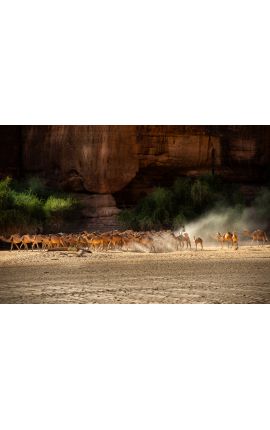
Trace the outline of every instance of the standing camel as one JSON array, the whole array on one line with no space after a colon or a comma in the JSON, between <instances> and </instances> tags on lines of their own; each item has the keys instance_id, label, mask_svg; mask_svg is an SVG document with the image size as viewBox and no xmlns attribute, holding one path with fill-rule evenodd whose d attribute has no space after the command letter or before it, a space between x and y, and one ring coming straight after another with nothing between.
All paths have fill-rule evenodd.
<instances>
[{"instance_id":1,"label":"standing camel","mask_svg":"<svg viewBox=\"0 0 270 430\"><path fill-rule=\"evenodd\" d=\"M189 246L191 250L191 243L188 233L184 232L186 233L183 233L182 237L183 243L186 243L186 248L188 249ZM184 245L183 246L184 248Z\"/></svg>"},{"instance_id":2,"label":"standing camel","mask_svg":"<svg viewBox=\"0 0 270 430\"><path fill-rule=\"evenodd\" d=\"M21 244L22 239L20 235L18 234L13 234L15 235L11 235L10 238L5 238L4 236L0 236L0 240L4 241L2 242L10 243L11 245L10 251L12 251L14 244L19 251L20 249L18 245L20 242Z\"/></svg>"},{"instance_id":3,"label":"standing camel","mask_svg":"<svg viewBox=\"0 0 270 430\"><path fill-rule=\"evenodd\" d=\"M237 250L238 250L238 234L235 232L233 232L232 239L232 244L234 245L234 249Z\"/></svg>"},{"instance_id":4,"label":"standing camel","mask_svg":"<svg viewBox=\"0 0 270 430\"><path fill-rule=\"evenodd\" d=\"M227 242L228 242L228 249L231 242L232 247L233 245L233 234L230 232L229 232L222 234L219 231L216 236L217 241L220 243L221 243L221 248L223 248L224 243Z\"/></svg>"},{"instance_id":5,"label":"standing camel","mask_svg":"<svg viewBox=\"0 0 270 430\"><path fill-rule=\"evenodd\" d=\"M199 243L200 244L202 251L203 249L203 240L199 237L196 238L194 235L194 240L196 248L196 252L197 251L197 247Z\"/></svg>"},{"instance_id":6,"label":"standing camel","mask_svg":"<svg viewBox=\"0 0 270 430\"><path fill-rule=\"evenodd\" d=\"M253 243L257 242L258 246L260 241L261 243L262 241L262 245L266 243L265 242L269 241L265 231L258 229L256 230L252 232L248 231L249 230L244 230L243 233L244 236L249 237L252 239L252 243Z\"/></svg>"}]
</instances>

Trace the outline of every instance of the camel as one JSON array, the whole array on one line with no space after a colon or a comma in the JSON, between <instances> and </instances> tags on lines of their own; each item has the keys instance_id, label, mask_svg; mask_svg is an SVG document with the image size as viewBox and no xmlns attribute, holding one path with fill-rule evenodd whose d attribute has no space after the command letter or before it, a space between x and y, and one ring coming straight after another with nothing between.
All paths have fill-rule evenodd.
<instances>
[{"instance_id":1,"label":"camel","mask_svg":"<svg viewBox=\"0 0 270 430\"><path fill-rule=\"evenodd\" d=\"M128 231L121 234L122 238L122 250L127 250L136 248L136 244L140 245L141 246L142 246L144 250L146 248L150 252L154 252L153 234L149 232L132 232Z\"/></svg>"},{"instance_id":2,"label":"camel","mask_svg":"<svg viewBox=\"0 0 270 430\"><path fill-rule=\"evenodd\" d=\"M122 249L123 251L127 251L130 250L129 246L130 246L132 250L132 248L134 240L134 238L132 234L131 234L129 230L128 233L123 232L125 233L122 236Z\"/></svg>"},{"instance_id":3,"label":"camel","mask_svg":"<svg viewBox=\"0 0 270 430\"><path fill-rule=\"evenodd\" d=\"M138 244L144 248L146 248L150 251L148 252L154 252L155 250L153 244L153 240L152 236L150 232L143 232L139 233L135 233L134 237L133 238L133 243Z\"/></svg>"},{"instance_id":4,"label":"camel","mask_svg":"<svg viewBox=\"0 0 270 430\"><path fill-rule=\"evenodd\" d=\"M36 245L37 250L39 250L39 246L37 245L41 244L42 247L42 235L40 234L36 234L33 239L32 244L32 251Z\"/></svg>"},{"instance_id":5,"label":"camel","mask_svg":"<svg viewBox=\"0 0 270 430\"><path fill-rule=\"evenodd\" d=\"M42 249L45 250L43 249L47 249L51 248L51 244L50 237L47 235L42 235L41 241L42 245Z\"/></svg>"},{"instance_id":6,"label":"camel","mask_svg":"<svg viewBox=\"0 0 270 430\"><path fill-rule=\"evenodd\" d=\"M52 249L54 247L64 247L64 244L61 236L55 235L50 235L49 238L51 245Z\"/></svg>"},{"instance_id":7,"label":"camel","mask_svg":"<svg viewBox=\"0 0 270 430\"><path fill-rule=\"evenodd\" d=\"M22 239L20 235L18 234L13 234L15 235L11 235L8 239L3 236L0 236L0 240L4 241L2 242L10 243L11 245L10 251L12 251L13 247L14 244L19 251L20 249L18 245L20 242L21 244Z\"/></svg>"},{"instance_id":8,"label":"camel","mask_svg":"<svg viewBox=\"0 0 270 430\"><path fill-rule=\"evenodd\" d=\"M101 249L104 250L109 250L111 245L111 235L110 235L107 233L103 233L100 235L101 245Z\"/></svg>"},{"instance_id":9,"label":"camel","mask_svg":"<svg viewBox=\"0 0 270 430\"><path fill-rule=\"evenodd\" d=\"M243 235L252 239L252 243L257 242L258 246L260 241L261 243L262 241L262 245L266 243L265 242L269 241L265 231L258 229L251 233L250 231L246 230L243 231Z\"/></svg>"},{"instance_id":10,"label":"camel","mask_svg":"<svg viewBox=\"0 0 270 430\"><path fill-rule=\"evenodd\" d=\"M77 235L73 234L68 234L70 235L65 235L62 237L62 241L64 244L64 246L72 247L76 247L78 242L78 238ZM86 242L86 238L84 236L84 242Z\"/></svg>"},{"instance_id":11,"label":"camel","mask_svg":"<svg viewBox=\"0 0 270 430\"><path fill-rule=\"evenodd\" d=\"M88 241L88 247L90 244L90 246L94 251L98 251L104 248L102 247L104 246L102 238L98 237L99 236L95 236L91 238Z\"/></svg>"},{"instance_id":12,"label":"camel","mask_svg":"<svg viewBox=\"0 0 270 430\"><path fill-rule=\"evenodd\" d=\"M229 232L222 234L219 231L216 236L217 241L221 243L221 247L223 248L224 242L228 241L228 249L231 242L232 247L233 245L233 234L230 232Z\"/></svg>"},{"instance_id":13,"label":"camel","mask_svg":"<svg viewBox=\"0 0 270 430\"><path fill-rule=\"evenodd\" d=\"M112 246L112 249L121 249L121 248L123 244L123 240L121 236L122 235L117 234L115 234L111 236L110 245L111 248Z\"/></svg>"},{"instance_id":14,"label":"camel","mask_svg":"<svg viewBox=\"0 0 270 430\"><path fill-rule=\"evenodd\" d=\"M235 232L233 232L232 239L232 244L234 245L234 249L237 250L238 250L238 234Z\"/></svg>"},{"instance_id":15,"label":"camel","mask_svg":"<svg viewBox=\"0 0 270 430\"><path fill-rule=\"evenodd\" d=\"M188 233L184 232L186 233L183 233L182 237L183 243L186 242L186 248L188 249L189 246L191 250L191 243Z\"/></svg>"},{"instance_id":16,"label":"camel","mask_svg":"<svg viewBox=\"0 0 270 430\"><path fill-rule=\"evenodd\" d=\"M194 240L196 248L196 252L197 251L197 247L199 243L200 244L202 251L203 249L203 240L199 237L196 238L194 235Z\"/></svg>"},{"instance_id":17,"label":"camel","mask_svg":"<svg viewBox=\"0 0 270 430\"><path fill-rule=\"evenodd\" d=\"M184 246L184 238L182 234L181 234L177 236L176 235L176 239L178 243L177 244L177 249L178 251L180 247L181 250Z\"/></svg>"},{"instance_id":18,"label":"camel","mask_svg":"<svg viewBox=\"0 0 270 430\"><path fill-rule=\"evenodd\" d=\"M31 244L32 246L32 251L33 251L35 244L38 250L38 241L40 241L40 237L39 235L39 239L37 235L23 235L21 239L22 244L21 242L20 250L24 245L24 249L27 250L28 250L28 244Z\"/></svg>"}]
</instances>

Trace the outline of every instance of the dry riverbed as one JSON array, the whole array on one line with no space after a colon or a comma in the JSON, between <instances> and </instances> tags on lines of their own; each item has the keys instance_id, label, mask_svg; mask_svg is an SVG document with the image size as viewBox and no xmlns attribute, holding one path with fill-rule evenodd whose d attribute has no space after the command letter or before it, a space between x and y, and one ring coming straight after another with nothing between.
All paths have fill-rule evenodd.
<instances>
[{"instance_id":1,"label":"dry riverbed","mask_svg":"<svg viewBox=\"0 0 270 430\"><path fill-rule=\"evenodd\" d=\"M241 246L238 251L208 247L203 251L187 250L169 253L109 252L78 255L69 252L19 251L0 251L0 303L270 303L270 245L265 246Z\"/></svg>"}]
</instances>

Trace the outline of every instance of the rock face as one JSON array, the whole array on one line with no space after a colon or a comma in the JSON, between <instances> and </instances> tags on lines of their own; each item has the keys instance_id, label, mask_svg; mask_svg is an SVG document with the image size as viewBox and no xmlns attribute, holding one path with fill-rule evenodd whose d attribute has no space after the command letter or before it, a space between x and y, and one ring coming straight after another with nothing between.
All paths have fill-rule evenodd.
<instances>
[{"instance_id":1,"label":"rock face","mask_svg":"<svg viewBox=\"0 0 270 430\"><path fill-rule=\"evenodd\" d=\"M79 201L82 208L81 213L81 217L79 225L75 227L75 230L94 230L105 231L112 230L119 227L119 223L117 219L117 215L121 210L117 208L115 198L110 194L95 194L77 193L75 198ZM68 228L74 228L72 225Z\"/></svg>"},{"instance_id":2,"label":"rock face","mask_svg":"<svg viewBox=\"0 0 270 430\"><path fill-rule=\"evenodd\" d=\"M125 206L136 203L138 199L158 185L165 186L171 184L175 178L182 175L195 176L206 173L216 173L222 175L225 179L246 184L259 183L270 178L269 172L270 154L270 126L145 126L0 126L0 175L12 174L19 177L25 174L43 176L52 185L69 191L86 194L79 194L85 202L85 214L88 220L115 217L118 211L117 206Z\"/></svg>"},{"instance_id":3,"label":"rock face","mask_svg":"<svg viewBox=\"0 0 270 430\"><path fill-rule=\"evenodd\" d=\"M39 173L49 178L53 184L54 183L65 189L76 191L85 191L95 193L112 193L121 189L135 176L138 169L138 160L136 154L136 127L123 126L30 126L23 129L23 163L25 172L34 174Z\"/></svg>"},{"instance_id":4,"label":"rock face","mask_svg":"<svg viewBox=\"0 0 270 430\"><path fill-rule=\"evenodd\" d=\"M22 172L21 153L22 149L21 130L21 126L0 126L0 178L4 177L8 175L16 176L20 176Z\"/></svg>"},{"instance_id":5,"label":"rock face","mask_svg":"<svg viewBox=\"0 0 270 430\"><path fill-rule=\"evenodd\" d=\"M140 198L152 190L154 186L170 186L177 176L197 176L202 174L211 173L219 174L229 181L245 183L259 183L264 181L267 176L268 166L270 162L270 127L264 126L137 126L137 142L138 148L139 170L135 178L123 189L115 195L119 205L133 205Z\"/></svg>"}]
</instances>

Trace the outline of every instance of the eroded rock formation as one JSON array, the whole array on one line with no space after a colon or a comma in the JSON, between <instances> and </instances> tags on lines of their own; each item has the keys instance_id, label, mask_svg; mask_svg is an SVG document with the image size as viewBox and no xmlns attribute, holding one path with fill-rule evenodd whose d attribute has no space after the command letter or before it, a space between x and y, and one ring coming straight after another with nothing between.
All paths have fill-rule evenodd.
<instances>
[{"instance_id":1,"label":"eroded rock formation","mask_svg":"<svg viewBox=\"0 0 270 430\"><path fill-rule=\"evenodd\" d=\"M138 169L138 160L136 150L136 127L120 126L30 126L23 129L23 163L25 172L36 174L41 174L50 179L51 182L56 183L63 188L74 191L85 191L95 193L112 193L119 190L129 183L136 174Z\"/></svg>"},{"instance_id":2,"label":"eroded rock formation","mask_svg":"<svg viewBox=\"0 0 270 430\"><path fill-rule=\"evenodd\" d=\"M12 126L0 126L0 177L9 174L19 177L23 175L41 175L52 185L72 192L83 193L80 198L85 202L85 215L90 221L100 219L115 219L118 210L116 206L132 205L142 196L158 185L170 185L176 177L184 175L195 176L206 173L214 173L222 175L225 179L245 184L260 183L270 178L269 174L270 152L270 126ZM96 195L91 197L88 193Z\"/></svg>"}]
</instances>

